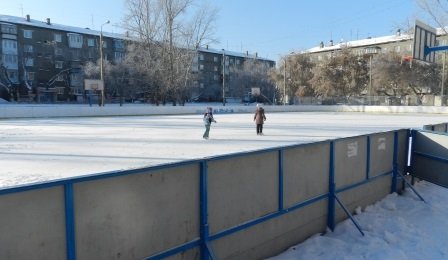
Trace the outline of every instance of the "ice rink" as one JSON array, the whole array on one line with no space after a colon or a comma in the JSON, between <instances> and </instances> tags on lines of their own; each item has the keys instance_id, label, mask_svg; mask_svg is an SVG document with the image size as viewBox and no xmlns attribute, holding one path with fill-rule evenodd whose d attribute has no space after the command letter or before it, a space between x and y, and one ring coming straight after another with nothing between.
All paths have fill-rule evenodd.
<instances>
[{"instance_id":1,"label":"ice rink","mask_svg":"<svg viewBox=\"0 0 448 260\"><path fill-rule=\"evenodd\" d=\"M202 139L204 128L201 115L117 117L44 118L38 119L8 119L0 120L0 162L1 168L0 187L4 187L117 170L135 168L244 151L351 136L402 128L420 128L426 124L434 124L448 121L447 116L440 114L409 114L335 113L311 112L281 113L266 113L267 120L264 126L264 136L257 136L252 114L215 114L216 124L212 125L209 141Z\"/></svg>"}]
</instances>

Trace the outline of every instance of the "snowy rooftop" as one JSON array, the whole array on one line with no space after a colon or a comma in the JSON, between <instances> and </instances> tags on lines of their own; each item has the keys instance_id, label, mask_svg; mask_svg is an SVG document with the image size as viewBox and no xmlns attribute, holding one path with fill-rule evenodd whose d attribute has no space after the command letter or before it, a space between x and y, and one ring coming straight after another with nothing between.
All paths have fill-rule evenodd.
<instances>
[{"instance_id":1,"label":"snowy rooftop","mask_svg":"<svg viewBox=\"0 0 448 260\"><path fill-rule=\"evenodd\" d=\"M222 55L223 54L238 57L255 59L267 61L274 61L269 59L260 57L256 54L243 53L225 50L220 50L208 48L199 47L201 48L198 48L199 51L204 52L213 53Z\"/></svg>"},{"instance_id":2,"label":"snowy rooftop","mask_svg":"<svg viewBox=\"0 0 448 260\"><path fill-rule=\"evenodd\" d=\"M413 39L413 35L409 34L397 34L393 35L371 38L365 39L352 41L342 42L335 44L332 46L324 46L322 49L320 46L314 47L304 51L306 53L324 52L329 51L336 50L340 49L344 47L358 47L369 46L379 44L383 44L387 43L405 41ZM436 31L438 36L447 34L448 28L442 29L444 28L437 28Z\"/></svg>"},{"instance_id":3,"label":"snowy rooftop","mask_svg":"<svg viewBox=\"0 0 448 260\"><path fill-rule=\"evenodd\" d=\"M101 32L100 31L92 30L88 28L83 28L77 27L58 24L51 22L48 25L47 21L41 21L32 19L28 22L26 18L6 15L0 15L0 23L9 23L18 24L36 27L50 29L63 31L67 32L71 32L89 35L100 36ZM112 33L103 31L103 36L108 37L120 39L129 39L122 34Z\"/></svg>"},{"instance_id":4,"label":"snowy rooftop","mask_svg":"<svg viewBox=\"0 0 448 260\"><path fill-rule=\"evenodd\" d=\"M87 28L83 28L71 26L63 25L51 22L51 20L49 25L47 21L43 21L32 19L28 22L26 17L20 17L5 15L0 15L0 23L9 23L18 24L36 27L63 31L89 35L100 36L101 32ZM256 59L270 61L272 61L268 59L256 56L256 55L237 52L230 51L224 50L225 54L227 55L239 57ZM103 31L103 36L108 37L126 40L131 40L131 38L121 34L106 32ZM206 48L200 48L197 50L204 52L222 54L223 52L222 50L218 50Z\"/></svg>"}]
</instances>

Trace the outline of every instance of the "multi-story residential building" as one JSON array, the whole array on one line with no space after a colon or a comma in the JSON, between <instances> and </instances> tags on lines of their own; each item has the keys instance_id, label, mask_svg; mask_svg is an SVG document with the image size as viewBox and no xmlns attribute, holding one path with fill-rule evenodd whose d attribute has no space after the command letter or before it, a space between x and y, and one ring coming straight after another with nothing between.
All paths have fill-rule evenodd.
<instances>
[{"instance_id":1,"label":"multi-story residential building","mask_svg":"<svg viewBox=\"0 0 448 260\"><path fill-rule=\"evenodd\" d=\"M132 40L123 35L92 30L88 28L81 28L50 23L49 17L46 21L33 20L28 14L25 18L4 15L0 15L0 54L2 58L0 66L0 98L6 88L13 89L16 98L39 102L84 102L85 93L84 88L84 74L81 66L88 62L96 62L100 57L100 37L102 33L103 51L103 58L113 63L122 60L126 53L126 42ZM222 96L222 88L225 96L232 96L232 73L248 59L255 59L266 64L271 67L275 66L275 62L252 55L225 51L218 51L205 48L199 48L192 65L192 73L197 74L192 87L198 98L209 100L219 100Z\"/></svg>"},{"instance_id":2,"label":"multi-story residential building","mask_svg":"<svg viewBox=\"0 0 448 260\"><path fill-rule=\"evenodd\" d=\"M238 78L239 73L243 68L244 63L248 60L261 64L267 68L272 68L276 65L274 61L259 57L257 54L252 55L247 52L245 53L241 53L224 50L217 50L206 48L197 48L198 52L193 62L192 72L198 75L196 80L193 84L194 93L196 94L197 99L202 100L213 101L222 100L223 92L226 98L240 99L244 97L240 93L248 94L252 89L247 88L243 90L239 89Z\"/></svg>"},{"instance_id":3,"label":"multi-story residential building","mask_svg":"<svg viewBox=\"0 0 448 260\"><path fill-rule=\"evenodd\" d=\"M336 52L344 48L348 48L359 55L369 55L379 53L395 52L401 55L405 59L412 59L413 43L413 35L407 34L402 34L400 30L398 30L395 35L385 36L372 38L370 37L366 39L344 42L334 44L332 39L326 46L322 41L319 46L306 50L305 53L309 53L312 61L320 61L330 57ZM437 28L438 45L447 45L448 41L448 36L444 30Z\"/></svg>"},{"instance_id":4,"label":"multi-story residential building","mask_svg":"<svg viewBox=\"0 0 448 260\"><path fill-rule=\"evenodd\" d=\"M25 97L38 102L83 101L84 91L83 73L81 67L87 61L95 62L100 58L99 51L100 32L84 28L80 28L55 24L52 24L49 18L44 22L31 19L29 15L25 18L0 15L0 25L1 29L0 38L2 42L0 50L2 67L7 77L0 78L2 85L15 85L18 97ZM107 60L115 61L120 59L124 56L125 48L124 42L126 38L117 34L103 33L103 57Z\"/></svg>"}]
</instances>

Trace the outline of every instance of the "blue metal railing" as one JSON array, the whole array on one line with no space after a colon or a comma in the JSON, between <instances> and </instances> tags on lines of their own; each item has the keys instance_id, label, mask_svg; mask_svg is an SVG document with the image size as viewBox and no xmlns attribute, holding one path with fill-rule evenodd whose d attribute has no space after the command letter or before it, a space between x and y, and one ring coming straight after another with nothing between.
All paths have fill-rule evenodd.
<instances>
[{"instance_id":1,"label":"blue metal railing","mask_svg":"<svg viewBox=\"0 0 448 260\"><path fill-rule=\"evenodd\" d=\"M392 187L391 192L396 192L396 182L398 167L397 161L398 149L398 132L401 130L393 131L394 135L393 156L393 170L371 177L370 172L371 154L370 135L364 135L367 139L366 163L367 161L365 178L361 181L341 188L336 188L335 177L335 141L324 141L313 143L287 146L279 148L273 148L250 152L254 154L277 151L278 155L278 204L277 211L248 221L229 228L212 235L209 234L208 211L208 192L207 188L208 178L208 161L226 159L249 153L239 153L198 160L193 160L132 170L112 172L106 174L86 176L48 182L5 189L0 189L0 195L47 188L64 186L65 208L67 260L76 260L76 251L74 201L73 184L81 182L96 180L152 171L196 163L199 163L200 175L199 181L200 193L200 237L185 243L148 257L145 259L162 259L197 247L200 251L201 259L216 259L210 242L283 215L293 211L323 200L328 199L327 226L333 231L336 224L336 201L359 230L363 234L361 227L357 223L337 195L337 194L366 184L379 178L390 176L392 177ZM328 192L306 200L285 208L284 201L284 150L296 147L329 142L329 181ZM340 140L349 138L341 138Z\"/></svg>"}]
</instances>

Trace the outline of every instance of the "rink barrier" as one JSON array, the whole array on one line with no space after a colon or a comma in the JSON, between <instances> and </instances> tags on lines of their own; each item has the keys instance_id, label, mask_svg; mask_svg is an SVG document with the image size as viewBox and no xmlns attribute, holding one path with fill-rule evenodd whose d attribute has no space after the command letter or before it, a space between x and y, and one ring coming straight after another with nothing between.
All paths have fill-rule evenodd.
<instances>
[{"instance_id":1,"label":"rink barrier","mask_svg":"<svg viewBox=\"0 0 448 260\"><path fill-rule=\"evenodd\" d=\"M439 130L443 129L442 123L438 125L434 125L433 131L425 130L412 130L411 134L412 134L412 162L410 169L410 173L412 177L422 179L442 186L448 188L448 133Z\"/></svg>"},{"instance_id":2,"label":"rink barrier","mask_svg":"<svg viewBox=\"0 0 448 260\"><path fill-rule=\"evenodd\" d=\"M447 133L448 131L448 123L442 123L438 124L424 125L423 128L425 130L440 132L444 132Z\"/></svg>"},{"instance_id":3,"label":"rink barrier","mask_svg":"<svg viewBox=\"0 0 448 260\"><path fill-rule=\"evenodd\" d=\"M175 259L258 259L274 255L316 233L325 232L327 227L333 230L338 223L350 217L358 227L355 219L351 215L357 207L364 207L397 190L397 172L406 170L406 166L409 131L405 129L344 138L231 154L137 169L99 174L9 188L0 190L0 206L3 210L0 219L0 259L25 259L31 257L38 259L159 259L168 258ZM349 212L348 217L343 207Z\"/></svg>"},{"instance_id":4,"label":"rink barrier","mask_svg":"<svg viewBox=\"0 0 448 260\"><path fill-rule=\"evenodd\" d=\"M140 116L163 115L177 115L200 114L204 113L206 107L212 106L215 114L241 113L253 113L255 110L255 105L228 105L224 106L214 103L196 103L183 106L174 106L170 104L158 106L146 104L127 104L120 106L117 104L107 104L104 106L90 106L87 104L54 104L50 105L46 104L38 104L20 105L10 104L0 105L0 119L15 118L43 118L66 117L75 117ZM264 106L266 113L283 112L356 112L379 113L417 113L440 114L448 114L448 107L424 106L365 106L343 105L268 105Z\"/></svg>"}]
</instances>

